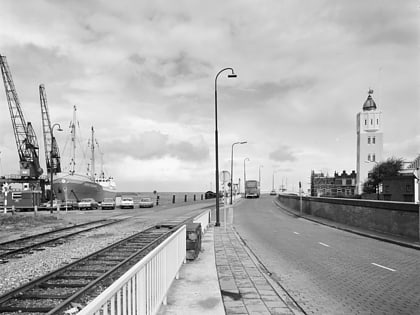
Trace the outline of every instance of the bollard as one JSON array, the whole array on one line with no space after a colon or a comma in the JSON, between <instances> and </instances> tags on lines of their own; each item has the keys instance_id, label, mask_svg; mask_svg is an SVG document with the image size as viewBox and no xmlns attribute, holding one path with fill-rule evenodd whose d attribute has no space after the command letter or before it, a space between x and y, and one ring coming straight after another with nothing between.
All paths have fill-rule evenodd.
<instances>
[{"instance_id":1,"label":"bollard","mask_svg":"<svg viewBox=\"0 0 420 315\"><path fill-rule=\"evenodd\" d=\"M36 204L34 207L34 216L37 216L38 207Z\"/></svg>"},{"instance_id":2,"label":"bollard","mask_svg":"<svg viewBox=\"0 0 420 315\"><path fill-rule=\"evenodd\" d=\"M15 205L12 205L12 215L16 214L15 213Z\"/></svg>"},{"instance_id":3,"label":"bollard","mask_svg":"<svg viewBox=\"0 0 420 315\"><path fill-rule=\"evenodd\" d=\"M184 200L184 202L187 202L187 195L185 195Z\"/></svg>"},{"instance_id":4,"label":"bollard","mask_svg":"<svg viewBox=\"0 0 420 315\"><path fill-rule=\"evenodd\" d=\"M196 195L194 194L193 200L196 201Z\"/></svg>"},{"instance_id":5,"label":"bollard","mask_svg":"<svg viewBox=\"0 0 420 315\"><path fill-rule=\"evenodd\" d=\"M156 198L156 206L160 205L159 204L159 200L160 196L158 195Z\"/></svg>"},{"instance_id":6,"label":"bollard","mask_svg":"<svg viewBox=\"0 0 420 315\"><path fill-rule=\"evenodd\" d=\"M172 202L174 205L175 201L175 195L173 195L172 198Z\"/></svg>"}]
</instances>

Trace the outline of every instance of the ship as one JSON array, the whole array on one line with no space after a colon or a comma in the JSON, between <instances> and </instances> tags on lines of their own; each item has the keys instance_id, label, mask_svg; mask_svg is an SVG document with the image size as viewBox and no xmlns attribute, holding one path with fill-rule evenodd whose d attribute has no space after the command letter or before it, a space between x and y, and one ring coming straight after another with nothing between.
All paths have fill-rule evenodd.
<instances>
[{"instance_id":1,"label":"ship","mask_svg":"<svg viewBox=\"0 0 420 315\"><path fill-rule=\"evenodd\" d=\"M54 193L59 200L66 201L71 199L78 201L85 198L93 198L98 202L102 202L104 198L115 198L117 193L117 187L113 177L106 177L103 169L103 167L98 177L95 173L95 148L94 127L91 128L92 133L91 134L90 144L91 154L91 163L90 168L86 174L78 173L75 171L76 159L76 106L74 106L73 119L70 125L72 147L72 151L69 171L57 173L54 177L53 182L53 187Z\"/></svg>"}]
</instances>

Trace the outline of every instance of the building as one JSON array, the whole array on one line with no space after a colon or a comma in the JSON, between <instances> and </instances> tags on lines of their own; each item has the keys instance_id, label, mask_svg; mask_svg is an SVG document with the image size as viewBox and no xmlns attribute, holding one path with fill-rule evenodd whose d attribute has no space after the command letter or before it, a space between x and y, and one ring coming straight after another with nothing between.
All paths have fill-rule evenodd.
<instances>
[{"instance_id":1,"label":"building","mask_svg":"<svg viewBox=\"0 0 420 315\"><path fill-rule=\"evenodd\" d=\"M367 99L363 105L363 110L357 114L357 164L356 162L357 167L356 190L356 194L361 194L363 190L363 184L368 177L369 171L373 168L374 164L379 162L382 160L383 150L383 138L381 116L382 112L378 110L375 102L372 97L373 90L369 90Z\"/></svg>"},{"instance_id":2,"label":"building","mask_svg":"<svg viewBox=\"0 0 420 315\"><path fill-rule=\"evenodd\" d=\"M357 176L354 170L349 174L344 170L340 175L336 171L333 177L328 176L328 173L326 176L322 173L316 173L312 170L311 177L311 196L326 197L351 197L355 195L356 183L356 178Z\"/></svg>"},{"instance_id":3,"label":"building","mask_svg":"<svg viewBox=\"0 0 420 315\"><path fill-rule=\"evenodd\" d=\"M415 202L415 197L416 179L413 174L405 174L403 175L389 177L385 177L382 184L383 188L383 199L389 201Z\"/></svg>"}]
</instances>

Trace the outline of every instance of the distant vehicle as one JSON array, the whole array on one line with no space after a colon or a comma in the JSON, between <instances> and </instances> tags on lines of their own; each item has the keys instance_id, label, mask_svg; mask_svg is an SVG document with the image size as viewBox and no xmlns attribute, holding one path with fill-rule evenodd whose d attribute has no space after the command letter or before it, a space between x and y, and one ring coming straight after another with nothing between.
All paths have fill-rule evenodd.
<instances>
[{"instance_id":1,"label":"distant vehicle","mask_svg":"<svg viewBox=\"0 0 420 315\"><path fill-rule=\"evenodd\" d=\"M101 204L101 209L115 209L116 204L114 199L112 198L104 198L104 199Z\"/></svg>"},{"instance_id":2,"label":"distant vehicle","mask_svg":"<svg viewBox=\"0 0 420 315\"><path fill-rule=\"evenodd\" d=\"M78 206L79 210L98 209L99 207L98 203L92 198L83 198L78 204Z\"/></svg>"},{"instance_id":3,"label":"distant vehicle","mask_svg":"<svg viewBox=\"0 0 420 315\"><path fill-rule=\"evenodd\" d=\"M145 197L146 198L141 198L139 203L139 207L142 208L150 208L154 206L154 204L151 198Z\"/></svg>"},{"instance_id":4,"label":"distant vehicle","mask_svg":"<svg viewBox=\"0 0 420 315\"><path fill-rule=\"evenodd\" d=\"M273 196L277 195L276 191L274 190L273 189L270 193L270 195L275 195Z\"/></svg>"},{"instance_id":5,"label":"distant vehicle","mask_svg":"<svg viewBox=\"0 0 420 315\"><path fill-rule=\"evenodd\" d=\"M61 209L66 209L66 208L70 210L79 208L78 207L78 203L77 200L73 199L67 199L66 201L62 202L62 204L60 206Z\"/></svg>"},{"instance_id":6,"label":"distant vehicle","mask_svg":"<svg viewBox=\"0 0 420 315\"><path fill-rule=\"evenodd\" d=\"M216 193L211 191L207 191L205 194L205 199L209 199L216 198Z\"/></svg>"},{"instance_id":7,"label":"distant vehicle","mask_svg":"<svg viewBox=\"0 0 420 315\"><path fill-rule=\"evenodd\" d=\"M53 209L57 209L57 207L62 208L62 206L61 201L55 199L54 201L53 199L53 207L52 207ZM51 202L49 200L48 202L42 203L40 206L41 209L51 209Z\"/></svg>"},{"instance_id":8,"label":"distant vehicle","mask_svg":"<svg viewBox=\"0 0 420 315\"><path fill-rule=\"evenodd\" d=\"M129 197L122 197L121 200L120 208L122 209L125 208L129 208L133 209L134 207L134 203L133 198Z\"/></svg>"},{"instance_id":9,"label":"distant vehicle","mask_svg":"<svg viewBox=\"0 0 420 315\"><path fill-rule=\"evenodd\" d=\"M245 198L259 198L260 196L260 185L259 181L255 180L247 180L245 183Z\"/></svg>"}]
</instances>

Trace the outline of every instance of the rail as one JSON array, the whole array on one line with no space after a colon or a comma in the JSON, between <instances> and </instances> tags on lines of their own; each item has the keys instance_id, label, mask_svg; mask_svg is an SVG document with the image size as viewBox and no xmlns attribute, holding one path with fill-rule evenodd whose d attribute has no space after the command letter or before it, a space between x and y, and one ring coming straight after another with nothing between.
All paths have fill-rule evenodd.
<instances>
[{"instance_id":1,"label":"rail","mask_svg":"<svg viewBox=\"0 0 420 315\"><path fill-rule=\"evenodd\" d=\"M160 307L161 303L166 304L166 295L174 279L178 277L179 271L186 258L186 226L184 225L174 233L135 265L102 293L93 300L77 314L80 315L113 314L117 315L128 314L145 314L147 315L156 314Z\"/></svg>"}]
</instances>

